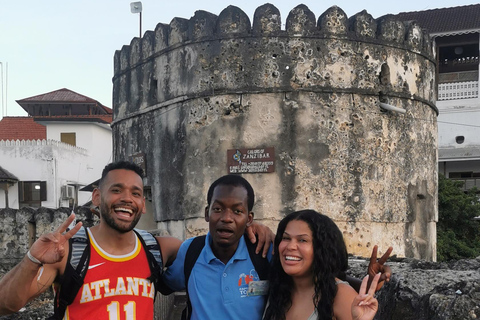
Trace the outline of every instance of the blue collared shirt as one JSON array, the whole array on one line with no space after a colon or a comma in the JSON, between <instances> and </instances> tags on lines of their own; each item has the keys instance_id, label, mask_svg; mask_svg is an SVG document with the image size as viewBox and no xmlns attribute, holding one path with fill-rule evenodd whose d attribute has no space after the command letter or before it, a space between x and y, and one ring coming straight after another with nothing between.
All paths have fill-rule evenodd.
<instances>
[{"instance_id":1,"label":"blue collared shirt","mask_svg":"<svg viewBox=\"0 0 480 320\"><path fill-rule=\"evenodd\" d=\"M192 320L219 319L261 319L265 305L266 296L254 296L248 295L248 283L252 281L258 281L259 278L251 260L243 237L241 237L239 244L235 253L226 265L214 256L210 245L211 239L209 232L206 237L206 243L199 256L192 270L188 283L188 292L192 307ZM185 289L184 263L186 252L193 238L185 241L181 246L174 262L163 275L164 282L176 291ZM271 249L267 258L271 261Z\"/></svg>"}]
</instances>

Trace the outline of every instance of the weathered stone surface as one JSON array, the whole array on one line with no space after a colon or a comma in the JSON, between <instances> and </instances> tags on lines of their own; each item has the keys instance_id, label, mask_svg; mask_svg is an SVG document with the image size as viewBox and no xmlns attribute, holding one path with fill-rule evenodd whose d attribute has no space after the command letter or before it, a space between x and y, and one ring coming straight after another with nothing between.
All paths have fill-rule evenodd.
<instances>
[{"instance_id":1,"label":"weathered stone surface","mask_svg":"<svg viewBox=\"0 0 480 320\"><path fill-rule=\"evenodd\" d=\"M254 14L253 29L254 34L270 34L279 33L281 30L281 18L279 10L271 4L266 4L257 8Z\"/></svg>"},{"instance_id":2,"label":"weathered stone surface","mask_svg":"<svg viewBox=\"0 0 480 320\"><path fill-rule=\"evenodd\" d=\"M238 34L243 35L250 33L251 25L250 20L246 14L240 8L231 5L226 8L219 14L215 30L216 34L220 36L225 36Z\"/></svg>"},{"instance_id":3,"label":"weathered stone surface","mask_svg":"<svg viewBox=\"0 0 480 320\"><path fill-rule=\"evenodd\" d=\"M0 225L0 264L15 264L21 260L26 254L30 246L40 235L51 232L57 228L71 213L71 209L65 208L60 208L54 210L42 207L37 209L25 207L20 210L10 209L0 209L0 219L2 222ZM91 213L89 208L83 207L79 207L75 209L77 221L81 221L87 226L91 226L98 221L98 218Z\"/></svg>"},{"instance_id":4,"label":"weathered stone surface","mask_svg":"<svg viewBox=\"0 0 480 320\"><path fill-rule=\"evenodd\" d=\"M53 294L50 292L42 295L34 300L30 302L23 308L18 312L14 314L5 316L0 316L0 320L42 320L46 319L53 314Z\"/></svg>"},{"instance_id":5,"label":"weathered stone surface","mask_svg":"<svg viewBox=\"0 0 480 320\"><path fill-rule=\"evenodd\" d=\"M376 36L377 26L377 21L367 12L364 10L349 18L349 28L359 36L364 37L373 38Z\"/></svg>"},{"instance_id":6,"label":"weathered stone surface","mask_svg":"<svg viewBox=\"0 0 480 320\"><path fill-rule=\"evenodd\" d=\"M195 14L189 22L189 37L193 40L197 40L206 37L210 37L213 33L215 29L215 25L217 20L217 16L208 12L201 10L195 12Z\"/></svg>"},{"instance_id":7,"label":"weathered stone surface","mask_svg":"<svg viewBox=\"0 0 480 320\"><path fill-rule=\"evenodd\" d=\"M394 274L390 283L387 283L377 295L381 308L374 319L391 320L463 320L480 318L480 256L476 259L455 261L448 263L435 263L410 259L399 260L399 262L389 262ZM358 277L364 275L368 261L361 262L350 260L351 273Z\"/></svg>"},{"instance_id":8,"label":"weathered stone surface","mask_svg":"<svg viewBox=\"0 0 480 320\"><path fill-rule=\"evenodd\" d=\"M305 36L316 33L315 27L316 25L315 16L306 5L301 4L291 10L287 18L286 25L286 30L290 36L299 36L301 35Z\"/></svg>"},{"instance_id":9,"label":"weathered stone surface","mask_svg":"<svg viewBox=\"0 0 480 320\"><path fill-rule=\"evenodd\" d=\"M437 176L437 110L434 105L435 67L429 40L415 23L405 24L387 17L375 20L364 10L349 20L341 8L333 7L320 16L316 26L314 14L304 5L296 6L288 15L285 31L279 29L279 16L274 5L265 5L257 9L252 28L247 15L237 7L229 6L216 17L201 11L189 20L176 18L167 26L158 24L151 48L159 48L149 56L137 53L134 42L115 56L116 64L114 79L114 122L112 126L115 147L114 159L125 159L137 153L145 154L147 169L146 185L151 188L156 221L177 237L188 237L202 232L208 227L203 218L206 191L212 181L226 173L226 154L228 149L275 147L275 173L245 175L257 191L255 217L275 230L277 221L290 211L307 208L317 209L333 218L344 232L350 253L368 256L372 244L392 244L400 256L435 260ZM380 102L406 109L405 114L381 111ZM139 62L126 68L121 65L124 60Z\"/></svg>"},{"instance_id":10,"label":"weathered stone surface","mask_svg":"<svg viewBox=\"0 0 480 320\"><path fill-rule=\"evenodd\" d=\"M342 35L347 33L348 27L348 20L347 16L344 11L340 8L336 6L332 6L320 16L317 25L320 30L329 33L333 33L337 35Z\"/></svg>"}]
</instances>

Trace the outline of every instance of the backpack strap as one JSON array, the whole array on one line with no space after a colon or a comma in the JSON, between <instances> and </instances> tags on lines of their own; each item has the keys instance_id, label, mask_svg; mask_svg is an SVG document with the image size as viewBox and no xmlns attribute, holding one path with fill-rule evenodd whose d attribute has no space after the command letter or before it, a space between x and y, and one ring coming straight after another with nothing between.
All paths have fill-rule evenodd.
<instances>
[{"instance_id":1,"label":"backpack strap","mask_svg":"<svg viewBox=\"0 0 480 320\"><path fill-rule=\"evenodd\" d=\"M163 282L159 282L160 277L161 279L161 274L163 274L163 264L161 250L160 246L156 238L152 234L147 231L138 229L134 229L134 231L137 235L145 251L147 258L151 274L148 278L155 286L158 291L162 292Z\"/></svg>"},{"instance_id":2,"label":"backpack strap","mask_svg":"<svg viewBox=\"0 0 480 320\"><path fill-rule=\"evenodd\" d=\"M54 315L49 319L63 319L67 306L73 302L78 292L82 286L88 268L90 257L90 242L88 234L84 226L69 240L69 252L64 274L61 278L55 297L54 304Z\"/></svg>"},{"instance_id":3,"label":"backpack strap","mask_svg":"<svg viewBox=\"0 0 480 320\"><path fill-rule=\"evenodd\" d=\"M205 245L206 234L202 236L199 236L194 238L190 244L187 250L184 262L184 270L185 286L187 302L187 305L183 311L181 319L186 320L190 319L192 312L192 306L189 298L188 291L188 281L192 270L201 252Z\"/></svg>"},{"instance_id":4,"label":"backpack strap","mask_svg":"<svg viewBox=\"0 0 480 320\"><path fill-rule=\"evenodd\" d=\"M262 252L257 253L255 252L258 240L258 238L256 243L252 243L249 238L245 234L244 237L248 252L253 265L256 271L259 276L260 280L268 280L269 278L269 273L271 264L270 263L267 258L262 256Z\"/></svg>"}]
</instances>

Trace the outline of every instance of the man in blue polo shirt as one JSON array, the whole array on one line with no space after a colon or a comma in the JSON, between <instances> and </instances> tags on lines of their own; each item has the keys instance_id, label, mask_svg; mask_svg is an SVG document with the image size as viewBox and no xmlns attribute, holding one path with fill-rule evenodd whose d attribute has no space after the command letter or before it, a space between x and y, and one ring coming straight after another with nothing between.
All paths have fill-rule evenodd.
<instances>
[{"instance_id":1,"label":"man in blue polo shirt","mask_svg":"<svg viewBox=\"0 0 480 320\"><path fill-rule=\"evenodd\" d=\"M227 175L218 179L210 186L207 196L207 206L205 210L205 218L209 225L209 231L206 237L204 246L192 270L188 282L188 293L192 308L191 319L261 319L265 305L266 289L265 282L260 280L250 257L244 237L245 229L253 220L254 191L250 184L242 177L235 175ZM181 245L175 261L168 269L164 275L164 282L176 291L185 289L184 263L187 250L193 239L188 239ZM267 258L271 259L271 250ZM253 281L258 286L251 286ZM249 291L249 286L256 288Z\"/></svg>"}]
</instances>

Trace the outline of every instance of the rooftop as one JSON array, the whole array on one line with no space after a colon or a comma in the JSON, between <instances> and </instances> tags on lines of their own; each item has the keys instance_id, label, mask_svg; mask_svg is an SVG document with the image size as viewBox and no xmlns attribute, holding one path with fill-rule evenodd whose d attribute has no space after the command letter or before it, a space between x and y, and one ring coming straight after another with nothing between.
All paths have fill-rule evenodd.
<instances>
[{"instance_id":1,"label":"rooftop","mask_svg":"<svg viewBox=\"0 0 480 320\"><path fill-rule=\"evenodd\" d=\"M0 168L0 182L14 182L18 181L18 178L5 169L1 167Z\"/></svg>"},{"instance_id":2,"label":"rooftop","mask_svg":"<svg viewBox=\"0 0 480 320\"><path fill-rule=\"evenodd\" d=\"M34 121L34 117L4 117L0 122L0 140L42 140L46 139L46 127Z\"/></svg>"},{"instance_id":3,"label":"rooftop","mask_svg":"<svg viewBox=\"0 0 480 320\"><path fill-rule=\"evenodd\" d=\"M71 110L67 111L73 114L111 114L113 113L112 109L105 106L98 101L65 88L63 88L58 90L18 100L17 102L28 114L33 116L42 114L40 115L59 115L58 112L65 112L64 106L70 106ZM64 107L59 110L58 106ZM50 112L46 110L50 108ZM41 109L42 106L46 108Z\"/></svg>"},{"instance_id":4,"label":"rooftop","mask_svg":"<svg viewBox=\"0 0 480 320\"><path fill-rule=\"evenodd\" d=\"M476 4L474 5L469 5L420 11L410 12L402 12L396 15L392 15L397 19L403 21L409 21L414 20L423 28L427 29L430 34L442 33L446 33L454 31L474 31L472 30L480 31L480 4Z\"/></svg>"}]
</instances>

